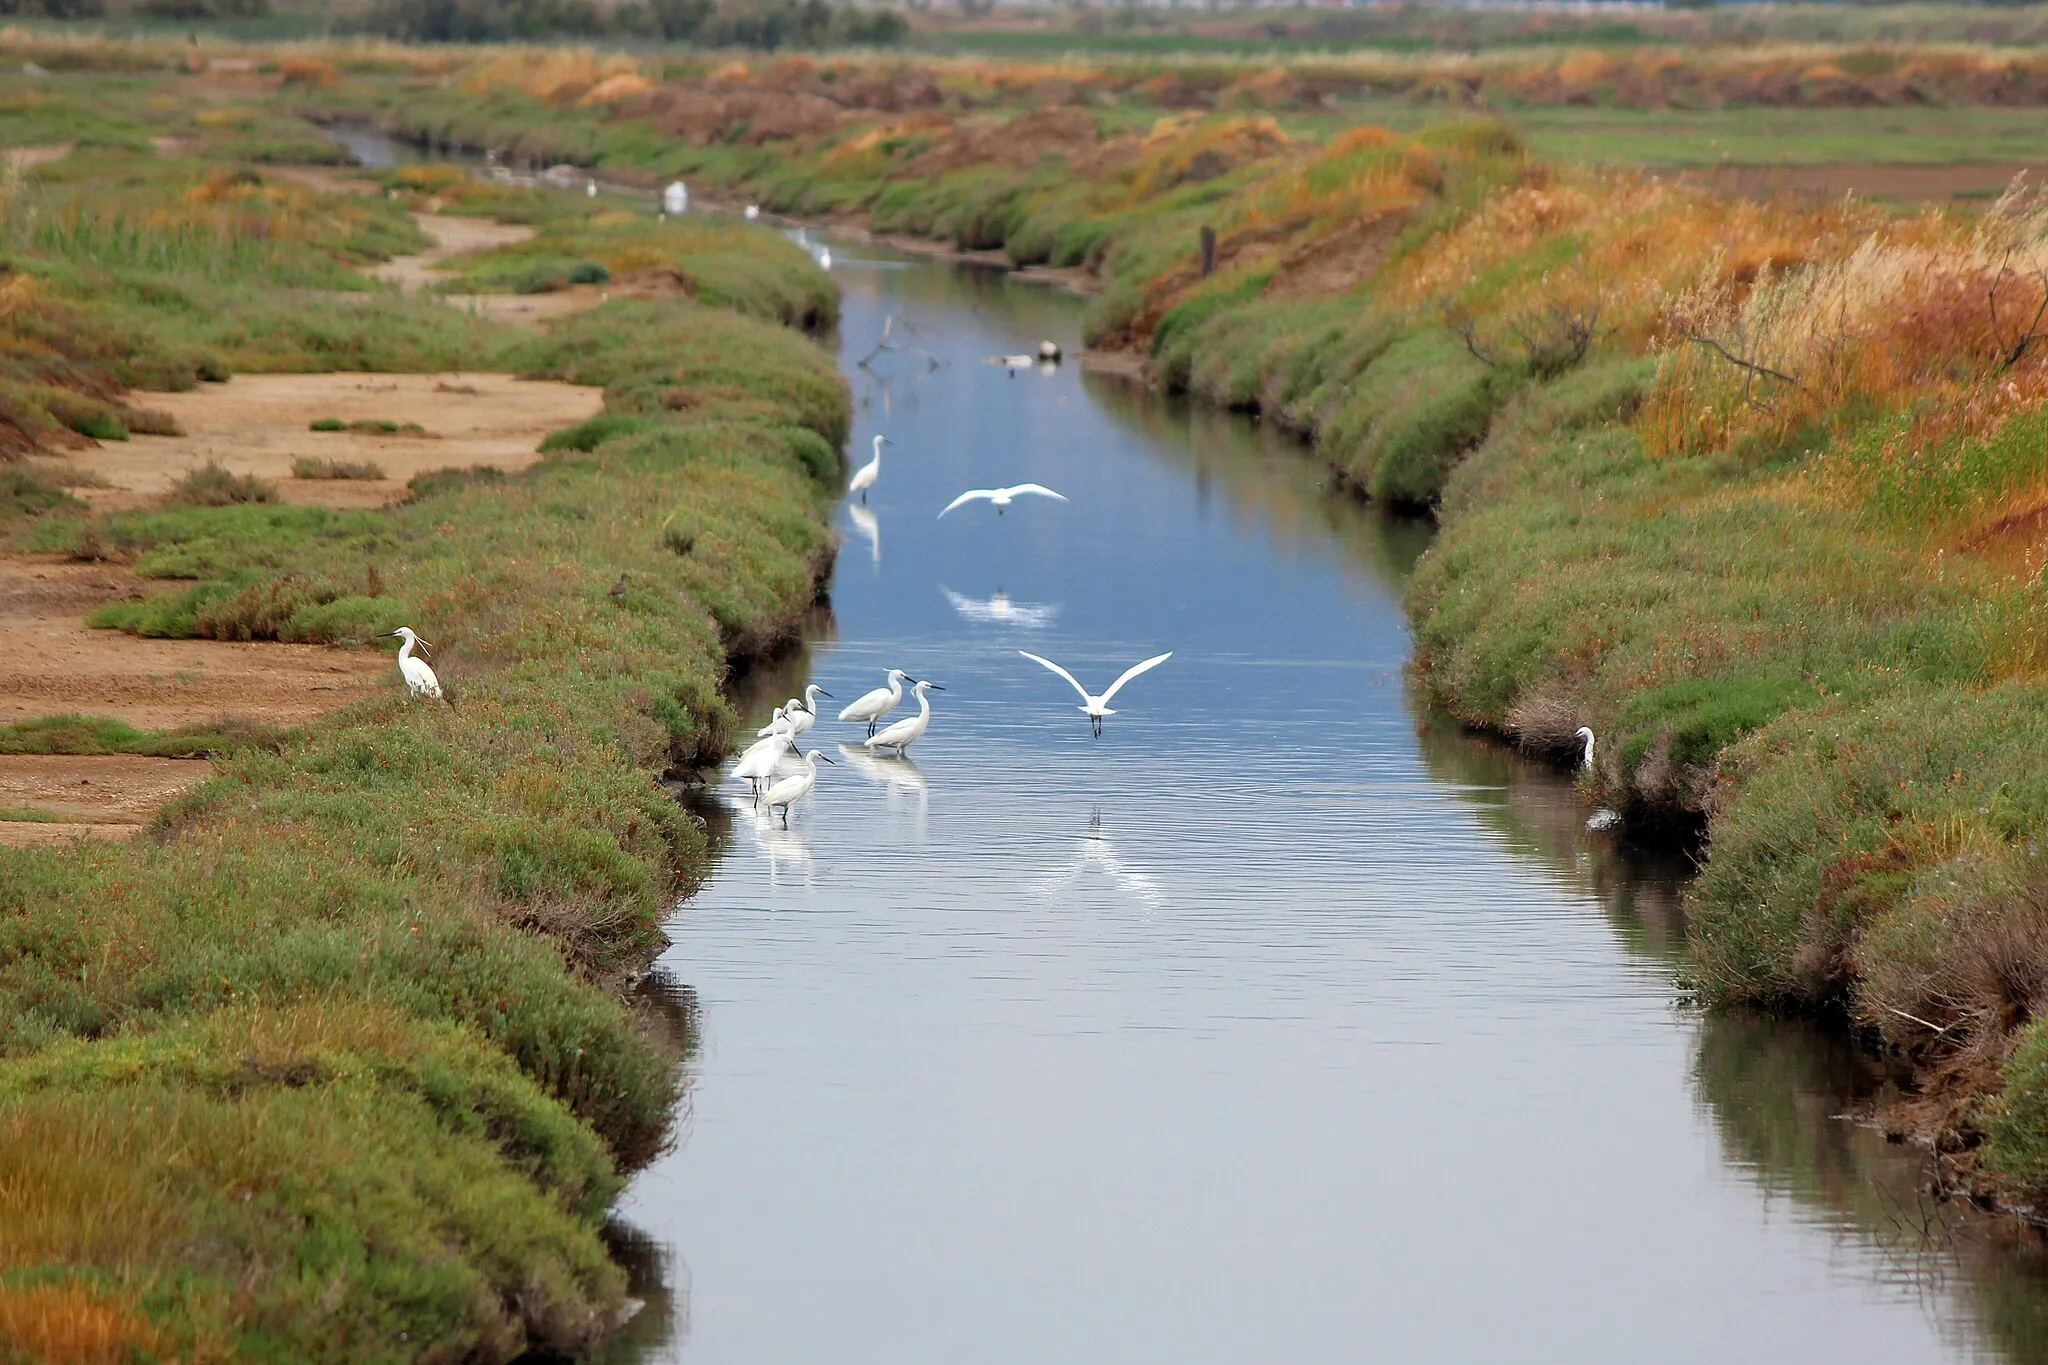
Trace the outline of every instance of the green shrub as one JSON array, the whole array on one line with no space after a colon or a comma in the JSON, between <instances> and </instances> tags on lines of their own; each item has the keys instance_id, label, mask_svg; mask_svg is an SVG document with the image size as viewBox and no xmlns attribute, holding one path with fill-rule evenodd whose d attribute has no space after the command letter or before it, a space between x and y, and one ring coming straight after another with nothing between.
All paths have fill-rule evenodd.
<instances>
[{"instance_id":1,"label":"green shrub","mask_svg":"<svg viewBox=\"0 0 2048 1365\"><path fill-rule=\"evenodd\" d=\"M279 499L275 485L253 475L232 473L216 461L210 461L177 480L168 496L169 501L203 507L274 503Z\"/></svg>"}]
</instances>

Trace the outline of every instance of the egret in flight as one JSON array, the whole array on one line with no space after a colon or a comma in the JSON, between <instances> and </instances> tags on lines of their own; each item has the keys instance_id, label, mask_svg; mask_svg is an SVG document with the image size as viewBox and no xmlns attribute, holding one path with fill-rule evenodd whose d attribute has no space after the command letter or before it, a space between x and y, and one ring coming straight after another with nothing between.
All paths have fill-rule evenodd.
<instances>
[{"instance_id":1,"label":"egret in flight","mask_svg":"<svg viewBox=\"0 0 2048 1365\"><path fill-rule=\"evenodd\" d=\"M957 497L940 512L940 517L970 501L985 500L991 502L1000 515L1018 496L1029 494L1049 497L1061 501L1068 501L1065 496L1038 483L1025 483L1004 488L968 490Z\"/></svg>"},{"instance_id":2,"label":"egret in flight","mask_svg":"<svg viewBox=\"0 0 2048 1365\"><path fill-rule=\"evenodd\" d=\"M926 733L932 713L926 691L946 689L926 680L916 682L913 690L920 709L918 715L901 720L870 736L865 742L870 751L893 747L899 756L907 757L907 747Z\"/></svg>"},{"instance_id":3,"label":"egret in flight","mask_svg":"<svg viewBox=\"0 0 2048 1365\"><path fill-rule=\"evenodd\" d=\"M873 458L854 473L848 485L848 493L859 493L865 504L867 490L874 485L879 476L881 461L882 445L890 443L887 438L878 434L873 439Z\"/></svg>"},{"instance_id":4,"label":"egret in flight","mask_svg":"<svg viewBox=\"0 0 2048 1365\"><path fill-rule=\"evenodd\" d=\"M870 736L874 735L878 721L888 714L901 702L903 693L902 684L910 679L910 674L900 669L891 669L887 676L887 685L869 692L858 698L841 711L838 719L843 722L867 723Z\"/></svg>"},{"instance_id":5,"label":"egret in flight","mask_svg":"<svg viewBox=\"0 0 2048 1365\"><path fill-rule=\"evenodd\" d=\"M1083 702L1081 708L1090 720L1092 733L1098 738L1102 732L1102 722L1105 717L1116 714L1108 705L1119 690L1134 678L1172 657L1172 651L1146 659L1128 669L1100 696L1091 695L1067 670L1049 660L1028 651L1019 650L1020 654L1036 662L1065 679L1082 696Z\"/></svg>"},{"instance_id":6,"label":"egret in flight","mask_svg":"<svg viewBox=\"0 0 2048 1365\"><path fill-rule=\"evenodd\" d=\"M820 750L812 749L804 757L805 771L784 778L771 785L763 799L771 817L778 806L783 810L783 826L787 829L790 810L793 804L809 794L814 787L817 776L816 764L820 762L833 763Z\"/></svg>"},{"instance_id":7,"label":"egret in flight","mask_svg":"<svg viewBox=\"0 0 2048 1365\"><path fill-rule=\"evenodd\" d=\"M411 697L445 700L444 692L435 672L424 659L413 657L415 647L432 648L408 626L402 626L391 632L384 633L384 637L402 639L397 658L399 670Z\"/></svg>"}]
</instances>

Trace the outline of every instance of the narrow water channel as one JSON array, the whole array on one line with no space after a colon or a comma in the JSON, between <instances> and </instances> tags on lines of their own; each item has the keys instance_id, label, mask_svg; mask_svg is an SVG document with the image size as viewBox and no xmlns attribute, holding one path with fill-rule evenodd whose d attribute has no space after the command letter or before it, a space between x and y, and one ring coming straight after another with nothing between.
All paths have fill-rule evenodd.
<instances>
[{"instance_id":1,"label":"narrow water channel","mask_svg":"<svg viewBox=\"0 0 2048 1365\"><path fill-rule=\"evenodd\" d=\"M1421 714L1404 690L1403 586L1428 533L1324 493L1312 462L1243 421L1189 413L1069 366L1013 375L983 360L1049 338L1077 350L1079 303L1049 288L835 241L859 460L877 431L893 440L866 507L845 506L830 608L801 655L751 685L756 716L814 679L844 703L897 666L943 684L929 734L902 764L841 746L860 732L826 719L824 777L786 832L724 789L716 873L675 915L665 972L685 987L701 1036L683 1141L621 1204L659 1264L659 1290L617 1358L698 1364L874 1362L2023 1360L2048 1352L2048 1282L2036 1260L1926 1196L1920 1158L1839 1117L1876 1079L1829 1039L1785 1024L1702 1017L1678 1000L1680 860L1635 856L1589 834L1568 781ZM1098 687L1135 660L1171 648L1171 661L1131 685L1097 740L1065 684L1016 652L1050 656ZM1072 499L936 517L958 491L1030 479ZM894 314L906 349L857 366Z\"/></svg>"}]
</instances>

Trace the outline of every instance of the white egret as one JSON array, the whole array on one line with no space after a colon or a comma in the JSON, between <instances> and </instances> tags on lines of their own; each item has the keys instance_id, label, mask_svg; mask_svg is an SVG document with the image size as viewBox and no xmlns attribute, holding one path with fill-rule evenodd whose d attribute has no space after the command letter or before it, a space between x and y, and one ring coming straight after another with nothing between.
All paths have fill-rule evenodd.
<instances>
[{"instance_id":1,"label":"white egret","mask_svg":"<svg viewBox=\"0 0 2048 1365\"><path fill-rule=\"evenodd\" d=\"M1595 739L1593 732L1587 727L1581 726L1573 732L1573 738L1583 740L1584 746L1581 765L1582 769L1591 769L1593 765L1593 759Z\"/></svg>"},{"instance_id":2,"label":"white egret","mask_svg":"<svg viewBox=\"0 0 2048 1365\"><path fill-rule=\"evenodd\" d=\"M930 722L931 710L926 691L946 689L927 680L916 682L913 690L920 709L918 715L899 721L868 737L865 742L870 751L886 748L894 748L900 756L907 756L907 747L925 734Z\"/></svg>"},{"instance_id":3,"label":"white egret","mask_svg":"<svg viewBox=\"0 0 2048 1365\"><path fill-rule=\"evenodd\" d=\"M1038 355L1041 360L1057 363L1062 357L1061 347L1053 341L1045 340L1040 343L1038 349Z\"/></svg>"},{"instance_id":4,"label":"white egret","mask_svg":"<svg viewBox=\"0 0 2048 1365\"><path fill-rule=\"evenodd\" d=\"M873 486L879 477L881 461L882 446L891 443L886 437L878 434L873 439L873 458L854 473L848 485L848 493L859 493L865 503L867 490Z\"/></svg>"},{"instance_id":5,"label":"white egret","mask_svg":"<svg viewBox=\"0 0 2048 1365\"><path fill-rule=\"evenodd\" d=\"M1045 627L1055 620L1060 610L1058 605L1019 604L1011 602L1001 590L985 601L969 598L941 585L941 590L954 608L962 617L972 622L1011 625L1032 629Z\"/></svg>"},{"instance_id":6,"label":"white egret","mask_svg":"<svg viewBox=\"0 0 2048 1365\"><path fill-rule=\"evenodd\" d=\"M402 626L391 632L384 633L384 637L402 639L397 658L399 670L411 697L447 700L435 672L424 660L413 656L415 647L432 648L429 644L419 638L410 626Z\"/></svg>"},{"instance_id":7,"label":"white egret","mask_svg":"<svg viewBox=\"0 0 2048 1365\"><path fill-rule=\"evenodd\" d=\"M815 684L806 686L804 697L796 709L785 712L792 736L798 739L815 727L818 718L817 697L831 698L831 694Z\"/></svg>"},{"instance_id":8,"label":"white egret","mask_svg":"<svg viewBox=\"0 0 2048 1365\"><path fill-rule=\"evenodd\" d=\"M784 754L794 749L794 741L786 728L775 730L768 736L749 748L741 757L732 775L737 780L747 780L753 785L758 802L762 783L773 778Z\"/></svg>"},{"instance_id":9,"label":"white egret","mask_svg":"<svg viewBox=\"0 0 2048 1365\"><path fill-rule=\"evenodd\" d=\"M941 511L940 517L968 502L976 500L989 500L1000 515L1018 496L1029 494L1049 497L1061 501L1068 501L1065 496L1038 483L1027 483L1002 488L969 490L958 496Z\"/></svg>"},{"instance_id":10,"label":"white egret","mask_svg":"<svg viewBox=\"0 0 2048 1365\"><path fill-rule=\"evenodd\" d=\"M1120 689L1131 680L1172 657L1172 651L1149 658L1129 668L1099 697L1091 694L1065 669L1049 660L1028 651L1019 650L1020 654L1040 664L1068 681L1083 698L1082 710L1090 719L1092 733L1099 738L1102 731L1102 722L1105 717L1118 714L1107 705Z\"/></svg>"},{"instance_id":11,"label":"white egret","mask_svg":"<svg viewBox=\"0 0 2048 1365\"><path fill-rule=\"evenodd\" d=\"M900 669L891 669L887 676L887 685L869 692L858 698L840 712L838 719L843 722L866 722L870 737L875 733L877 722L892 711L901 701L903 693L902 684L912 676Z\"/></svg>"},{"instance_id":12,"label":"white egret","mask_svg":"<svg viewBox=\"0 0 2048 1365\"><path fill-rule=\"evenodd\" d=\"M598 188L594 180L589 180L586 184L586 196L590 198L597 197Z\"/></svg>"},{"instance_id":13,"label":"white egret","mask_svg":"<svg viewBox=\"0 0 2048 1365\"><path fill-rule=\"evenodd\" d=\"M787 720L787 710L785 706L778 706L772 711L770 723L756 731L757 737L764 737L779 730L785 730L789 728Z\"/></svg>"},{"instance_id":14,"label":"white egret","mask_svg":"<svg viewBox=\"0 0 2048 1365\"><path fill-rule=\"evenodd\" d=\"M817 264L824 270L830 270L833 262L829 248L820 247L817 256Z\"/></svg>"},{"instance_id":15,"label":"white egret","mask_svg":"<svg viewBox=\"0 0 2048 1365\"><path fill-rule=\"evenodd\" d=\"M833 763L820 750L812 749L804 757L805 768L803 772L784 778L771 785L762 801L771 817L778 806L782 808L784 828L787 828L790 810L794 803L809 794L813 788L817 777L816 764L820 762Z\"/></svg>"},{"instance_id":16,"label":"white egret","mask_svg":"<svg viewBox=\"0 0 2048 1365\"><path fill-rule=\"evenodd\" d=\"M744 209L744 218L749 221L757 220L760 214L760 210L758 206L753 204L747 204Z\"/></svg>"}]
</instances>

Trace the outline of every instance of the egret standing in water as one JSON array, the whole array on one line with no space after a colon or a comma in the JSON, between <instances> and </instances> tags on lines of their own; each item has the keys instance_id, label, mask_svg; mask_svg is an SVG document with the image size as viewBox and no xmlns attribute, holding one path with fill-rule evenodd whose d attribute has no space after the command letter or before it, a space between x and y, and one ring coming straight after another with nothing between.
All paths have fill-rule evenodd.
<instances>
[{"instance_id":1,"label":"egret standing in water","mask_svg":"<svg viewBox=\"0 0 2048 1365\"><path fill-rule=\"evenodd\" d=\"M1099 697L1091 694L1065 669L1049 660L1028 651L1019 650L1020 654L1036 662L1065 679L1083 697L1081 708L1090 720L1092 733L1097 737L1101 736L1103 718L1117 713L1107 705L1122 687L1133 679L1172 657L1172 651L1144 660L1128 669Z\"/></svg>"},{"instance_id":2,"label":"egret standing in water","mask_svg":"<svg viewBox=\"0 0 2048 1365\"><path fill-rule=\"evenodd\" d=\"M869 736L873 736L880 719L888 714L901 702L903 693L902 684L910 679L910 674L900 669L891 669L887 676L887 685L869 692L858 698L840 713L839 720L843 722L867 723Z\"/></svg>"},{"instance_id":3,"label":"egret standing in water","mask_svg":"<svg viewBox=\"0 0 2048 1365\"><path fill-rule=\"evenodd\" d=\"M867 490L873 486L879 477L882 446L890 443L886 437L878 434L873 438L873 458L854 473L848 485L848 493L859 493L864 504L866 500Z\"/></svg>"},{"instance_id":4,"label":"egret standing in water","mask_svg":"<svg viewBox=\"0 0 2048 1365\"><path fill-rule=\"evenodd\" d=\"M778 805L783 811L783 825L787 829L790 810L794 803L812 792L817 777L816 764L820 762L833 763L820 750L814 749L804 755L805 771L776 781L767 791L764 800L771 816Z\"/></svg>"},{"instance_id":5,"label":"egret standing in water","mask_svg":"<svg viewBox=\"0 0 2048 1365\"><path fill-rule=\"evenodd\" d=\"M423 659L413 657L415 647L432 648L408 626L402 626L391 632L384 633L384 637L402 639L397 658L399 670L411 697L447 700L435 672Z\"/></svg>"},{"instance_id":6,"label":"egret standing in water","mask_svg":"<svg viewBox=\"0 0 2048 1365\"><path fill-rule=\"evenodd\" d=\"M924 735L930 723L931 710L926 691L946 689L926 679L915 683L914 694L920 708L919 715L896 722L878 733L872 734L865 742L870 751L892 747L900 757L907 757L907 746Z\"/></svg>"},{"instance_id":7,"label":"egret standing in water","mask_svg":"<svg viewBox=\"0 0 2048 1365\"><path fill-rule=\"evenodd\" d=\"M968 490L957 497L940 512L940 517L968 502L985 499L992 503L1000 515L1016 497L1027 494L1044 496L1063 501L1068 500L1065 496L1038 483L1026 483L1003 488Z\"/></svg>"},{"instance_id":8,"label":"egret standing in water","mask_svg":"<svg viewBox=\"0 0 2048 1365\"><path fill-rule=\"evenodd\" d=\"M758 803L763 782L772 779L784 754L794 748L794 741L784 718L771 726L769 734L751 746L743 753L732 774L735 779L750 781Z\"/></svg>"},{"instance_id":9,"label":"egret standing in water","mask_svg":"<svg viewBox=\"0 0 2048 1365\"><path fill-rule=\"evenodd\" d=\"M786 710L785 714L793 739L799 739L815 727L818 719L817 702L818 697L830 698L831 694L815 684L806 687L802 702L795 710Z\"/></svg>"}]
</instances>

